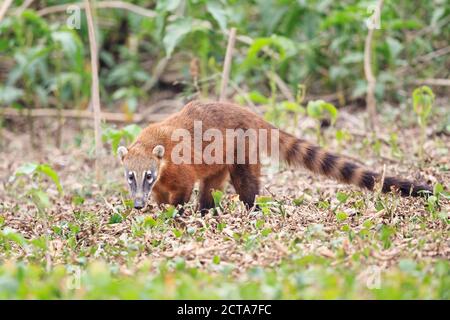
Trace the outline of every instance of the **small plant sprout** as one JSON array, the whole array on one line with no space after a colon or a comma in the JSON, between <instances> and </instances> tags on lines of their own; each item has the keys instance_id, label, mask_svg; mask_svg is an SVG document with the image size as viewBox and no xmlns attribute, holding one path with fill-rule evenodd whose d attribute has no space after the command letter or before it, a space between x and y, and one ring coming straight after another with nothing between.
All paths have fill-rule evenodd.
<instances>
[{"instance_id":1,"label":"small plant sprout","mask_svg":"<svg viewBox=\"0 0 450 320\"><path fill-rule=\"evenodd\" d=\"M218 209L222 209L222 205L221 203L224 196L224 194L222 191L218 190L213 190L211 194L212 194L213 199L215 207L214 211L217 213L218 213Z\"/></svg>"},{"instance_id":2,"label":"small plant sprout","mask_svg":"<svg viewBox=\"0 0 450 320\"><path fill-rule=\"evenodd\" d=\"M256 203L259 208L264 215L269 215L271 212L271 208L274 203L275 203L272 197L266 196L258 196L256 200Z\"/></svg>"},{"instance_id":3,"label":"small plant sprout","mask_svg":"<svg viewBox=\"0 0 450 320\"><path fill-rule=\"evenodd\" d=\"M117 155L117 150L122 140L125 144L129 144L137 138L142 129L138 125L132 124L126 126L120 130L109 127L103 130L102 138L103 142L109 142L111 145L112 151L114 155Z\"/></svg>"},{"instance_id":4,"label":"small plant sprout","mask_svg":"<svg viewBox=\"0 0 450 320\"><path fill-rule=\"evenodd\" d=\"M423 161L424 151L424 145L428 118L431 112L432 107L434 103L435 96L432 90L427 86L423 86L414 90L412 95L413 103L413 108L418 117L418 123L420 127L420 136L419 155L421 162Z\"/></svg>"},{"instance_id":5,"label":"small plant sprout","mask_svg":"<svg viewBox=\"0 0 450 320\"><path fill-rule=\"evenodd\" d=\"M58 174L52 169L50 165L46 164L26 163L18 168L10 181L12 182L23 176L27 176L32 180L31 187L27 190L26 195L29 196L32 202L36 207L41 218L47 223L48 218L45 210L51 206L51 205L44 181L45 178L49 178L55 185L59 194L62 195L63 191Z\"/></svg>"},{"instance_id":6,"label":"small plant sprout","mask_svg":"<svg viewBox=\"0 0 450 320\"><path fill-rule=\"evenodd\" d=\"M58 174L54 171L50 165L46 164L26 163L17 169L12 179L13 182L17 178L24 176L28 176L32 180L31 187L25 194L30 197L32 202L37 208L39 217L42 221L46 230L50 230L49 225L49 218L47 214L47 209L51 207L51 204L49 196L46 190L45 178L49 178L55 185L59 194L62 195L63 191ZM51 267L51 258L48 250L46 253L46 270L49 271ZM47 233L44 237L45 247L47 250L49 247L49 236Z\"/></svg>"},{"instance_id":7,"label":"small plant sprout","mask_svg":"<svg viewBox=\"0 0 450 320\"><path fill-rule=\"evenodd\" d=\"M335 134L335 137L338 143L338 147L340 151L344 145L344 143L349 141L352 139L352 135L347 131L344 129L338 129Z\"/></svg>"},{"instance_id":8,"label":"small plant sprout","mask_svg":"<svg viewBox=\"0 0 450 320\"><path fill-rule=\"evenodd\" d=\"M398 142L398 135L395 133L391 133L389 137L389 142L391 149L391 155L394 157L401 159L403 156L403 154Z\"/></svg>"},{"instance_id":9,"label":"small plant sprout","mask_svg":"<svg viewBox=\"0 0 450 320\"><path fill-rule=\"evenodd\" d=\"M441 198L448 199L446 200L450 199L450 193L446 192L443 187L442 184L438 183L434 186L433 191L433 195L432 195L427 198L426 209L432 214L433 218L437 217L443 220L443 221L447 221L448 217L448 212L444 212L446 210L440 211L441 207L440 202Z\"/></svg>"},{"instance_id":10,"label":"small plant sprout","mask_svg":"<svg viewBox=\"0 0 450 320\"><path fill-rule=\"evenodd\" d=\"M48 178L53 181L56 187L59 194L63 194L63 191L58 174L54 171L50 165L46 164L26 163L18 168L12 178L11 182L22 176L28 176L33 181L32 187L27 194L30 195L33 201L40 212L44 209L49 206L48 196L46 192L43 190L47 189L43 186L44 178Z\"/></svg>"},{"instance_id":11,"label":"small plant sprout","mask_svg":"<svg viewBox=\"0 0 450 320\"><path fill-rule=\"evenodd\" d=\"M322 144L323 138L321 128L321 121L326 120L330 120L332 125L335 123L338 116L338 111L334 105L330 103L326 102L322 100L317 100L313 101L310 101L307 106L307 114L312 118L317 120L316 133L319 144Z\"/></svg>"},{"instance_id":12,"label":"small plant sprout","mask_svg":"<svg viewBox=\"0 0 450 320\"><path fill-rule=\"evenodd\" d=\"M293 113L294 119L294 128L298 127L298 121L299 115L303 115L306 113L305 108L302 104L303 103L306 96L306 86L302 84L299 84L297 90L296 98L295 99L295 103L290 103L288 108L284 108L292 113Z\"/></svg>"}]
</instances>

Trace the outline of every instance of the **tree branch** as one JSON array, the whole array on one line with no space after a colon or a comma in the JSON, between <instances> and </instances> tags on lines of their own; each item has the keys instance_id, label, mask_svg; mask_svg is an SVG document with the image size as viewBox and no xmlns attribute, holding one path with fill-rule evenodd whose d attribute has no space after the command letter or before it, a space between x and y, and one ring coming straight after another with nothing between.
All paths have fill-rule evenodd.
<instances>
[{"instance_id":1,"label":"tree branch","mask_svg":"<svg viewBox=\"0 0 450 320\"><path fill-rule=\"evenodd\" d=\"M136 14L150 18L153 18L157 16L156 12L127 2L121 1L103 1L95 3L95 8L111 8L127 10ZM43 16L47 15L66 11L68 7L75 5L80 7L80 9L85 9L85 3L68 3L70 4L57 5L45 8L38 11L38 15Z\"/></svg>"},{"instance_id":2,"label":"tree branch","mask_svg":"<svg viewBox=\"0 0 450 320\"><path fill-rule=\"evenodd\" d=\"M450 79L418 79L420 80L416 80L412 81L416 84L421 85L442 86L450 86Z\"/></svg>"},{"instance_id":3,"label":"tree branch","mask_svg":"<svg viewBox=\"0 0 450 320\"><path fill-rule=\"evenodd\" d=\"M101 112L100 116L101 120L108 122L130 123L143 122L158 122L163 120L169 116L169 114L159 113L161 114L131 114L107 112ZM29 115L29 116L37 118L60 117L64 118L85 119L91 119L95 116L91 111L85 110L74 110L66 109L62 110L47 108L40 109L31 109ZM28 116L28 111L16 109L16 108L7 107L0 109L0 117L12 118Z\"/></svg>"},{"instance_id":4,"label":"tree branch","mask_svg":"<svg viewBox=\"0 0 450 320\"><path fill-rule=\"evenodd\" d=\"M32 4L34 0L25 0L22 4L15 12L16 15L19 15L25 10Z\"/></svg>"},{"instance_id":5,"label":"tree branch","mask_svg":"<svg viewBox=\"0 0 450 320\"><path fill-rule=\"evenodd\" d=\"M229 35L224 64L222 75L221 87L219 101L225 101L226 99L226 92L228 84L229 76L231 67L232 59L236 36L236 28L232 28L230 31Z\"/></svg>"},{"instance_id":6,"label":"tree branch","mask_svg":"<svg viewBox=\"0 0 450 320\"><path fill-rule=\"evenodd\" d=\"M12 0L4 0L4 1L0 8L0 23L4 17L5 16L8 9L12 3Z\"/></svg>"},{"instance_id":7,"label":"tree branch","mask_svg":"<svg viewBox=\"0 0 450 320\"><path fill-rule=\"evenodd\" d=\"M367 36L365 40L364 55L364 70L367 82L368 82L366 100L367 110L369 115L370 125L373 131L376 127L377 121L376 106L375 91L376 83L376 79L372 71L372 45L374 29L373 26L368 28L368 32ZM381 15L381 11L383 3L383 0L378 0L375 14L377 15L375 19L379 20L379 15Z\"/></svg>"},{"instance_id":8,"label":"tree branch","mask_svg":"<svg viewBox=\"0 0 450 320\"><path fill-rule=\"evenodd\" d=\"M272 78L278 87L285 98L290 102L295 102L295 99L293 95L288 86L278 74L274 72L270 71L266 72L267 76Z\"/></svg>"},{"instance_id":9,"label":"tree branch","mask_svg":"<svg viewBox=\"0 0 450 320\"><path fill-rule=\"evenodd\" d=\"M100 183L101 177L100 165L100 161L102 154L101 125L100 127L101 119L100 95L99 90L98 67L98 50L96 40L95 31L95 27L93 17L89 0L85 0L85 8L88 27L89 42L90 46L91 66L92 80L91 95L91 99L93 107L94 115L95 146L95 153L96 157L95 164L96 177L97 183Z\"/></svg>"}]
</instances>

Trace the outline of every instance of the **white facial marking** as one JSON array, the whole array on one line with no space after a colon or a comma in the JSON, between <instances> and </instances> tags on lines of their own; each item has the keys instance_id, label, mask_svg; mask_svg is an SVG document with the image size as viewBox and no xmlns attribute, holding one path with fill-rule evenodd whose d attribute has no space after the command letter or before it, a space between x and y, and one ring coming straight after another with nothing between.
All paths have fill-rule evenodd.
<instances>
[{"instance_id":1,"label":"white facial marking","mask_svg":"<svg viewBox=\"0 0 450 320\"><path fill-rule=\"evenodd\" d=\"M128 176L127 178L129 183L131 184L133 181L133 177L136 178L136 173L134 171L130 171L128 172Z\"/></svg>"},{"instance_id":2,"label":"white facial marking","mask_svg":"<svg viewBox=\"0 0 450 320\"><path fill-rule=\"evenodd\" d=\"M147 174L148 172L150 175L149 179L148 177L147 180L150 185L152 183L154 179L152 173L151 175L151 171L148 171L144 172L144 178Z\"/></svg>"}]
</instances>

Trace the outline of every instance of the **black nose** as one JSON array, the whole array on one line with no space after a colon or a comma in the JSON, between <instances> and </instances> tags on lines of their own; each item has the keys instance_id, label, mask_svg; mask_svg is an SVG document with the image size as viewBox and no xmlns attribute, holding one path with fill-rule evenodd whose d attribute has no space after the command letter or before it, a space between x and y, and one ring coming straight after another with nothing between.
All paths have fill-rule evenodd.
<instances>
[{"instance_id":1,"label":"black nose","mask_svg":"<svg viewBox=\"0 0 450 320\"><path fill-rule=\"evenodd\" d=\"M145 204L144 200L142 199L135 199L134 202L134 208L139 210L143 208L144 208Z\"/></svg>"}]
</instances>

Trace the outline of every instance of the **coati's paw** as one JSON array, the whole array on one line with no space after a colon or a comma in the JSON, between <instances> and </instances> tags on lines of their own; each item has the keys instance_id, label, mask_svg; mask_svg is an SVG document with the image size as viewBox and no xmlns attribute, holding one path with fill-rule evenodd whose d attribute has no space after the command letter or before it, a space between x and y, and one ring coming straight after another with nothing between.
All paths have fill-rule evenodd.
<instances>
[{"instance_id":1,"label":"coati's paw","mask_svg":"<svg viewBox=\"0 0 450 320\"><path fill-rule=\"evenodd\" d=\"M176 209L179 216L181 216L185 215L185 208L183 206L179 205Z\"/></svg>"}]
</instances>

